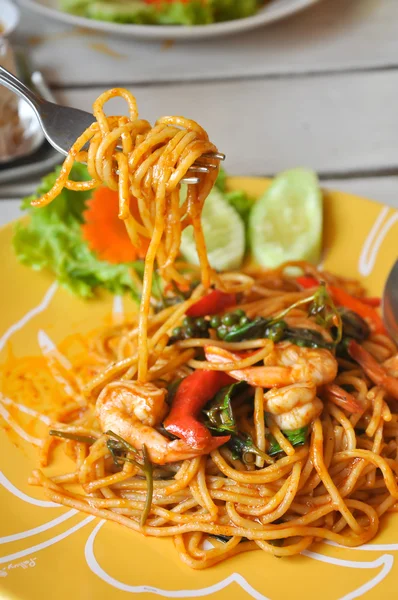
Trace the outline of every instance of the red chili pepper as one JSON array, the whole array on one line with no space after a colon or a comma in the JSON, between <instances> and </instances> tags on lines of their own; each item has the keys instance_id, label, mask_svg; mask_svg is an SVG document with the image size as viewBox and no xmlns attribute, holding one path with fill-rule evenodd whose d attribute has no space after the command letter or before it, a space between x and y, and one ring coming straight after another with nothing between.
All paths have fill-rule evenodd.
<instances>
[{"instance_id":1,"label":"red chili pepper","mask_svg":"<svg viewBox=\"0 0 398 600\"><path fill-rule=\"evenodd\" d=\"M228 308L237 304L236 294L226 293L219 290L213 290L194 304L187 310L186 314L191 317L200 317L217 314Z\"/></svg>"},{"instance_id":2,"label":"red chili pepper","mask_svg":"<svg viewBox=\"0 0 398 600\"><path fill-rule=\"evenodd\" d=\"M386 331L382 320L375 308L366 304L361 300L351 295L342 289L338 287L330 285L328 288L329 289L333 299L337 304L345 307L351 310L369 322L373 329L377 333L386 333Z\"/></svg>"},{"instance_id":3,"label":"red chili pepper","mask_svg":"<svg viewBox=\"0 0 398 600\"><path fill-rule=\"evenodd\" d=\"M381 306L381 298L377 297L373 297L369 298L365 297L360 297L362 298L356 298L362 302L362 303L372 307L377 308Z\"/></svg>"},{"instance_id":4,"label":"red chili pepper","mask_svg":"<svg viewBox=\"0 0 398 600\"><path fill-rule=\"evenodd\" d=\"M296 281L302 288L307 289L311 288L316 287L320 284L319 283L314 277L310 276L301 276L296 278Z\"/></svg>"},{"instance_id":5,"label":"red chili pepper","mask_svg":"<svg viewBox=\"0 0 398 600\"><path fill-rule=\"evenodd\" d=\"M217 393L223 387L235 381L228 375L222 371L198 370L185 378L181 383L172 402L171 410L164 423L165 430L184 440L189 446L196 450L203 450L208 447L214 449L228 442L231 436L213 437L208 429L198 419L201 410Z\"/></svg>"}]
</instances>

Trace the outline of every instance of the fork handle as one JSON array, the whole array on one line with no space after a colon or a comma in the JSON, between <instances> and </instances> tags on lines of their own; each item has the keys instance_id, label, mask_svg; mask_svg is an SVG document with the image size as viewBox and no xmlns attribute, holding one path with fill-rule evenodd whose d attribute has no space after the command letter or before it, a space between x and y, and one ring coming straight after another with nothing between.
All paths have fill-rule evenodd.
<instances>
[{"instance_id":1,"label":"fork handle","mask_svg":"<svg viewBox=\"0 0 398 600\"><path fill-rule=\"evenodd\" d=\"M6 69L0 65L0 84L7 88L11 91L15 93L23 99L28 102L38 116L43 100L33 92L15 76Z\"/></svg>"}]
</instances>

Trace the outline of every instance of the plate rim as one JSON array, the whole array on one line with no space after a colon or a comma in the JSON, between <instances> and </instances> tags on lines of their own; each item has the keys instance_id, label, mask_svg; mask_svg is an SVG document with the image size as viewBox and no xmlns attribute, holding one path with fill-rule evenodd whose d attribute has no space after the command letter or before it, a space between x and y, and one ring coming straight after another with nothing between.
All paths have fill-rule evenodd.
<instances>
[{"instance_id":1,"label":"plate rim","mask_svg":"<svg viewBox=\"0 0 398 600\"><path fill-rule=\"evenodd\" d=\"M45 5L39 0L19 0L20 6L27 8L37 13L58 21L77 26L110 33L125 37L126 36L144 39L154 39L198 40L210 37L229 35L250 30L282 19L311 7L322 0L292 0L292 4L275 9L270 13L267 6L259 13L250 17L206 25L199 25L192 27L179 25L175 26L125 24L97 20L79 16Z\"/></svg>"},{"instance_id":2,"label":"plate rim","mask_svg":"<svg viewBox=\"0 0 398 600\"><path fill-rule=\"evenodd\" d=\"M177 586L178 588L171 587L166 579L166 585L164 585L163 580L159 583L157 579L154 581L148 579L148 584L146 581L133 582L133 584L127 583L126 584L118 578L115 580L117 583L121 581L122 585L130 585L130 589L124 590L115 586L106 588L102 585L104 584L98 580L98 572L92 569L89 565L84 562L84 552L79 553L78 566L78 572L83 574L81 583L86 584L91 581L90 577L95 576L92 588L90 584L89 590L101 590L102 594L101 597L111 598L115 595L128 599L128 594L134 587L134 593L139 595L145 593L145 589L149 584L153 584L157 585L156 590L160 590L160 593L158 592L161 597L166 597L167 591L176 589L180 594L184 591L184 597L186 597L185 593L188 588L185 584ZM341 202L342 198L346 197L357 198L360 202L365 202L367 206L379 206L382 210L383 204L359 195L348 192L343 192L326 188L322 188L322 190L326 195L330 197L332 202L336 200ZM29 583L25 584L21 592L18 591L18 587L12 584L5 586L4 583L0 583L0 595L2 598L2 591L5 598L14 599L27 600L29 593ZM260 585L258 578L253 576L245 570L240 571L239 568L240 577L240 581L244 580L249 585L251 590L254 590L253 594L248 595L255 597L260 597L264 592ZM227 181L232 185L236 186L244 182L251 182L259 184L261 183L265 185L270 183L271 179L264 177L242 177L232 176L234 177L229 177ZM200 593L203 590L210 589L205 587L206 583L202 585L201 581L198 583L197 575L201 573L200 571L189 572L190 575L192 572L192 589L195 596L204 595L209 598L213 596L213 593L204 594ZM376 581L375 586L380 585L385 585L389 586L388 589L392 589L396 576L396 572L384 569L382 573L385 573L385 579L379 580L375 577L369 581ZM39 307L48 292L49 288L54 285L54 276L50 275L47 284L43 286L43 296L38 296L41 298ZM17 219L6 224L0 228L0 238L5 233L11 233L13 225L21 219ZM93 532L99 530L98 523L92 528L90 527L90 533L84 536L84 548L87 548L87 539L94 541ZM232 594L233 597L238 596L243 598L247 592L247 588L243 588L243 593L240 589L237 591L233 591L229 587L225 587L226 593ZM224 581L227 581L218 570L213 581L221 585ZM379 558L374 560L378 560L383 555L384 557L384 550L378 549L377 542L372 540L375 545L374 551ZM45 570L50 569L58 563L50 561L43 561ZM11 483L15 484L17 488L26 493L26 487L19 487L18 481L13 478L10 478ZM56 559L61 556L59 546L54 544L54 549L53 551ZM18 318L23 319L25 314L31 313L32 309L32 305L30 304L27 310L24 310L22 315ZM29 516L26 522L26 527L31 527L37 523L32 521L30 516ZM86 515L79 512L78 518L80 523L83 523L87 517ZM105 573L109 573L108 553L107 551L105 569ZM327 548L322 544L322 554L327 554ZM355 557L348 556L351 565L354 564ZM380 568L381 564L372 562L371 564L378 568L378 573ZM136 552L139 552L139 546L134 546L134 557ZM382 526L377 534L380 536L383 531L384 527ZM306 569L307 573L312 567L307 563ZM12 464L15 464L15 456L13 453L12 458ZM393 207L388 207L391 209L398 214L398 210ZM363 586L355 588L355 590L363 590ZM67 509L64 506L62 514L65 514ZM61 575L65 574L64 567L62 567ZM75 540L73 540L74 548L77 548ZM175 555L174 560L177 564L178 560ZM376 587L376 595L378 592L380 588ZM32 579L35 585L37 579ZM42 524L43 520L39 520L39 524ZM127 530L126 536L131 532ZM381 546L383 542L379 537L379 542L381 541ZM37 498L41 500L42 496L41 495ZM367 550L374 550L368 547ZM120 539L120 537L115 537L115 539ZM109 584L109 582L105 580L105 583ZM20 356L19 351L16 355ZM17 471L21 472L20 467ZM387 580L391 583L386 584ZM25 541L23 547L25 550ZM74 330L77 328L73 325ZM23 458L24 463L25 465L25 458ZM385 519L383 523L387 523ZM62 533L66 530L62 529ZM82 532L86 532L85 528ZM353 572L349 568L348 571ZM104 591L108 588L108 592ZM10 250L13 248L10 245ZM166 592L162 593L164 589ZM28 354L27 352L22 355ZM353 549L355 552L357 549ZM26 268L30 270L27 266ZM361 561L363 556L362 554Z\"/></svg>"}]
</instances>

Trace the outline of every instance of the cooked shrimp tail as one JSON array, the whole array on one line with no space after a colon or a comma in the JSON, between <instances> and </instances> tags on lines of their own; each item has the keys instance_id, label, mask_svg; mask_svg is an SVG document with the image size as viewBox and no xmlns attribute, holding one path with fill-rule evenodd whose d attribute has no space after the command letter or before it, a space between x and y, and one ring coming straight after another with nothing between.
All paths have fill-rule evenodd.
<instances>
[{"instance_id":1,"label":"cooked shrimp tail","mask_svg":"<svg viewBox=\"0 0 398 600\"><path fill-rule=\"evenodd\" d=\"M303 348L289 342L282 342L275 345L273 349L264 359L264 366L255 366L242 369L228 371L229 375L236 379L245 381L253 386L268 388L275 387L284 387L291 384L307 382L322 385L333 382L337 374L337 361L329 350L321 349ZM209 345L205 347L206 358L209 362L228 363L242 360L243 355L236 352L231 352L223 348Z\"/></svg>"},{"instance_id":2,"label":"cooked shrimp tail","mask_svg":"<svg viewBox=\"0 0 398 600\"><path fill-rule=\"evenodd\" d=\"M376 361L374 357L354 340L351 340L348 347L348 351L350 355L361 367L365 373L373 383L384 388L391 397L398 400L398 378L393 375L391 375L385 367Z\"/></svg>"},{"instance_id":3,"label":"cooked shrimp tail","mask_svg":"<svg viewBox=\"0 0 398 600\"><path fill-rule=\"evenodd\" d=\"M350 413L354 414L358 414L364 412L364 408L356 398L350 393L345 390L341 387L336 384L329 384L323 387L322 396L339 407L345 410Z\"/></svg>"}]
</instances>

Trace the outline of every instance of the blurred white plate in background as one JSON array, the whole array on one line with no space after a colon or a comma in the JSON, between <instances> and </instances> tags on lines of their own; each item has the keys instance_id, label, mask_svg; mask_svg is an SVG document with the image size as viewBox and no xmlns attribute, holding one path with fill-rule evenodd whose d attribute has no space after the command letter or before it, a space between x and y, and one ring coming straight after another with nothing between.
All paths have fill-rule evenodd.
<instances>
[{"instance_id":1,"label":"blurred white plate in background","mask_svg":"<svg viewBox=\"0 0 398 600\"><path fill-rule=\"evenodd\" d=\"M107 32L123 36L148 39L197 39L215 37L246 31L282 19L314 4L320 0L272 0L254 16L247 18L207 25L190 27L184 26L141 25L129 24L121 24L90 19L77 16L61 11L58 0L19 0L19 4L43 15L73 25Z\"/></svg>"}]
</instances>

